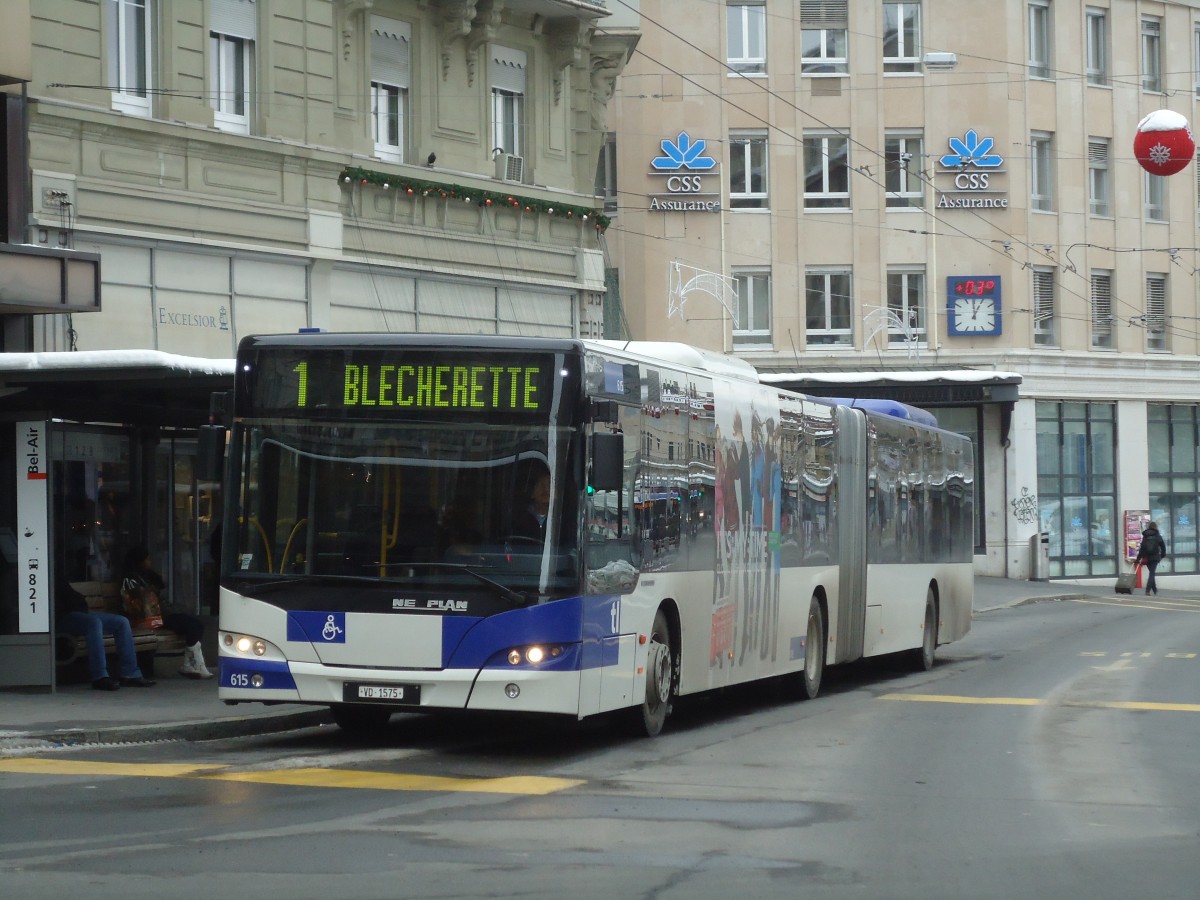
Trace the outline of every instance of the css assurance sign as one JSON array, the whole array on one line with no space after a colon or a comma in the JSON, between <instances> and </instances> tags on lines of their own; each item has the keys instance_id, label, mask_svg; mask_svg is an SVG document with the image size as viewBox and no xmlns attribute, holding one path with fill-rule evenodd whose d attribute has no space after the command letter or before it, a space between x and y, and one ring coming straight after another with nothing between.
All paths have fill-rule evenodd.
<instances>
[{"instance_id":1,"label":"css assurance sign","mask_svg":"<svg viewBox=\"0 0 1200 900\"><path fill-rule=\"evenodd\" d=\"M952 187L937 190L936 208L940 209L961 208L981 209L986 208L1008 208L1007 190L998 190L992 180L996 175L1004 175L1003 157L993 151L994 139L990 137L981 138L974 129L970 129L961 137L952 137L947 141L951 152L939 158L941 169L938 174L944 181L950 179Z\"/></svg>"},{"instance_id":2,"label":"css assurance sign","mask_svg":"<svg viewBox=\"0 0 1200 900\"><path fill-rule=\"evenodd\" d=\"M651 194L649 210L654 211L684 211L717 212L721 210L720 182L716 180L716 160L705 154L706 140L693 140L686 131L681 131L674 140L664 139L660 144L663 154L651 160L651 176L664 177L665 191ZM706 189L713 187L706 182L714 180L716 190Z\"/></svg>"}]
</instances>

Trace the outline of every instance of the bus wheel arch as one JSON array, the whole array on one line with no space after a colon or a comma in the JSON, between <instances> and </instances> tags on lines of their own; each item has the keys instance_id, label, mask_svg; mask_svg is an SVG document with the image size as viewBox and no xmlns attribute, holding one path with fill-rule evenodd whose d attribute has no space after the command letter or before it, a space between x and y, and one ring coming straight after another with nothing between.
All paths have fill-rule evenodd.
<instances>
[{"instance_id":1,"label":"bus wheel arch","mask_svg":"<svg viewBox=\"0 0 1200 900\"><path fill-rule=\"evenodd\" d=\"M938 641L940 604L940 597L936 581L931 581L927 588L923 622L922 623L922 642L920 646L911 652L911 658L915 668L919 671L927 671L933 668Z\"/></svg>"},{"instance_id":2,"label":"bus wheel arch","mask_svg":"<svg viewBox=\"0 0 1200 900\"><path fill-rule=\"evenodd\" d=\"M641 730L646 736L653 737L660 733L671 710L673 700L677 693L680 667L680 631L678 611L672 601L663 601L656 612L652 627L648 636L645 687L645 695L637 711Z\"/></svg>"}]
</instances>

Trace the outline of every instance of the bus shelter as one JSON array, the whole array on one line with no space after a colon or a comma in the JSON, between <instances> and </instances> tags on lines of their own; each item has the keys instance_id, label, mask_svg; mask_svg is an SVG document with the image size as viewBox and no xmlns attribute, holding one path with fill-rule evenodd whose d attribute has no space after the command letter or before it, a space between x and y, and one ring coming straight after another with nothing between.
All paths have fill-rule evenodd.
<instances>
[{"instance_id":1,"label":"bus shelter","mask_svg":"<svg viewBox=\"0 0 1200 900\"><path fill-rule=\"evenodd\" d=\"M215 605L216 575L209 548L211 533L219 521L222 499L219 476L196 469L198 427L208 423L212 392L232 390L234 361L186 357L147 349L79 352L0 354L0 481L7 486L0 493L0 687L53 687L57 684L53 602L56 581L111 583L119 578L125 552L136 543L148 545L156 569L166 577L173 600L203 615Z\"/></svg>"}]
</instances>

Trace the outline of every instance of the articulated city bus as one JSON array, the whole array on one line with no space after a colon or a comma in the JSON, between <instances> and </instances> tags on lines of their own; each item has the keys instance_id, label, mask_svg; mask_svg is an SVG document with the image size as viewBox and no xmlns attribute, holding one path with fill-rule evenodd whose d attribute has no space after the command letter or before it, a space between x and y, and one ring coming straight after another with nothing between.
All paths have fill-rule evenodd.
<instances>
[{"instance_id":1,"label":"articulated city bus","mask_svg":"<svg viewBox=\"0 0 1200 900\"><path fill-rule=\"evenodd\" d=\"M924 423L894 403L892 413L789 393L760 383L753 368L738 360L679 345L454 335L308 334L248 337L239 346L228 462L220 602L220 696L227 702L327 704L343 729L376 729L397 711L480 710L588 716L622 710L648 735L660 732L676 697L781 676L802 697L816 697L826 665L906 651L917 667L932 667L936 646L967 634L972 608L973 457L969 440Z\"/></svg>"}]
</instances>

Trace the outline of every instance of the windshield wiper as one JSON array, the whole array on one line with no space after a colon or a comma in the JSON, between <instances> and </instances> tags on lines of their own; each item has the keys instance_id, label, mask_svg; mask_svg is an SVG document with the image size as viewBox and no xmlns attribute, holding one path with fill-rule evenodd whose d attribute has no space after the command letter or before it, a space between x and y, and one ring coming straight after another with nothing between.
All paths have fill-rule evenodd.
<instances>
[{"instance_id":1,"label":"windshield wiper","mask_svg":"<svg viewBox=\"0 0 1200 900\"><path fill-rule=\"evenodd\" d=\"M463 572L480 582L496 590L499 595L515 607L528 605L529 600L527 596L477 571L465 564L441 562L399 562L382 564L384 568L399 567L414 569L428 568L433 569L449 569Z\"/></svg>"}]
</instances>

